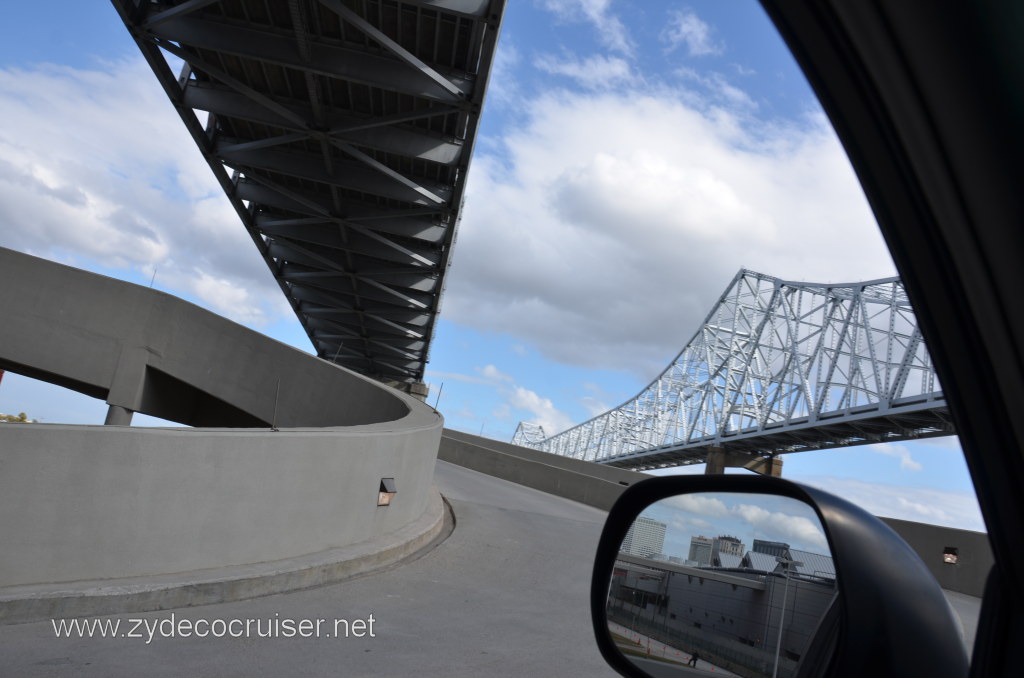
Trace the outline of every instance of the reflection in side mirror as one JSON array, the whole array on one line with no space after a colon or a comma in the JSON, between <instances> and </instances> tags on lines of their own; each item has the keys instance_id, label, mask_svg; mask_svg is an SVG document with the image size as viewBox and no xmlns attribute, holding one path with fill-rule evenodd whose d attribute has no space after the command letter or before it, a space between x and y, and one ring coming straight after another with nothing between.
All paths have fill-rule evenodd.
<instances>
[{"instance_id":1,"label":"reflection in side mirror","mask_svg":"<svg viewBox=\"0 0 1024 678\"><path fill-rule=\"evenodd\" d=\"M822 620L836 598L836 574L825 533L813 508L793 498L764 494L696 493L670 497L647 507L629 528L617 555L608 588L606 611L609 633L619 651L638 668L653 676L687 675L704 671L754 678L794 676Z\"/></svg>"}]
</instances>

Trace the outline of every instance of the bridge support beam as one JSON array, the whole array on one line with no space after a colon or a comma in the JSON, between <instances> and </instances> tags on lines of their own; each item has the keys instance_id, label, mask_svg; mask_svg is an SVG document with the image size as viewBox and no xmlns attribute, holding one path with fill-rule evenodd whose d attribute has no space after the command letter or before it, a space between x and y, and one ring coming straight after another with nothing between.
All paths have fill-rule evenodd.
<instances>
[{"instance_id":1,"label":"bridge support beam","mask_svg":"<svg viewBox=\"0 0 1024 678\"><path fill-rule=\"evenodd\" d=\"M422 382L401 382L390 380L382 380L383 383L402 392L412 396L425 403L426 401L429 389L426 383Z\"/></svg>"},{"instance_id":2,"label":"bridge support beam","mask_svg":"<svg viewBox=\"0 0 1024 678\"><path fill-rule=\"evenodd\" d=\"M146 382L148 358L150 354L148 350L141 346L126 345L121 348L106 400L109 406L104 425L130 426L134 412L142 410L142 400Z\"/></svg>"},{"instance_id":3,"label":"bridge support beam","mask_svg":"<svg viewBox=\"0 0 1024 678\"><path fill-rule=\"evenodd\" d=\"M727 451L723 448L713 448L708 452L705 474L710 475L724 474L726 468L745 468L759 474L780 477L782 469L782 460L776 457L764 457L754 456Z\"/></svg>"},{"instance_id":4,"label":"bridge support beam","mask_svg":"<svg viewBox=\"0 0 1024 678\"><path fill-rule=\"evenodd\" d=\"M134 413L132 410L110 403L104 424L109 425L129 426L131 422Z\"/></svg>"}]
</instances>

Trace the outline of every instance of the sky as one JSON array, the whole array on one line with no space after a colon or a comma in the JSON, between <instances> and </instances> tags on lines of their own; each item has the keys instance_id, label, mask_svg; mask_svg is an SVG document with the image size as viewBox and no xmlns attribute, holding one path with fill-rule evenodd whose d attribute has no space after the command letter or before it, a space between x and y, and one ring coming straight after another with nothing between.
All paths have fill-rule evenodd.
<instances>
[{"instance_id":1,"label":"sky","mask_svg":"<svg viewBox=\"0 0 1024 678\"><path fill-rule=\"evenodd\" d=\"M531 421L554 433L632 398L669 366L741 266L788 280L849 283L897 273L844 153L806 82L760 7L751 0L510 0L505 18L468 182L466 200L426 374L429 404L438 406L448 427L509 442L519 421ZM309 352L308 340L192 141L109 3L60 0L49 3L13 3L0 26L0 245L172 293ZM843 495L875 514L984 531L962 454L955 437L785 455L783 476ZM8 373L0 384L0 410L52 423L103 423L105 403ZM137 415L132 425L159 425L160 421Z\"/></svg>"},{"instance_id":2,"label":"sky","mask_svg":"<svg viewBox=\"0 0 1024 678\"><path fill-rule=\"evenodd\" d=\"M728 535L739 539L743 546L742 554L753 549L755 539L786 543L793 549L826 555L831 553L821 522L811 507L795 499L771 495L724 493L696 493L667 498L644 509L641 515L666 524L663 554L688 559L691 539L697 536L712 538Z\"/></svg>"}]
</instances>

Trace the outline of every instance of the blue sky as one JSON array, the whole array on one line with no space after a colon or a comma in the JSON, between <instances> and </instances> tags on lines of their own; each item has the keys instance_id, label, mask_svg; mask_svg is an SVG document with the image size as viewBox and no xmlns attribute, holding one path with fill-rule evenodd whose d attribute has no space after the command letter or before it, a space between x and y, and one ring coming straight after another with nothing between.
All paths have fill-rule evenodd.
<instances>
[{"instance_id":1,"label":"blue sky","mask_svg":"<svg viewBox=\"0 0 1024 678\"><path fill-rule=\"evenodd\" d=\"M521 419L542 423L549 432L580 422L634 396L670 363L740 266L792 280L844 282L889 276L896 273L843 152L802 76L756 2L745 1L511 0L507 13L467 190L467 199L427 371L431 394L450 427L509 441ZM110 5L67 0L53 3L14 3L0 27L0 244L176 294L305 350L310 346L267 270ZM786 456L784 475L832 490L882 515L983 530L962 454L953 438ZM45 422L102 423L105 405L9 374L0 385L0 412L24 412Z\"/></svg>"}]
</instances>

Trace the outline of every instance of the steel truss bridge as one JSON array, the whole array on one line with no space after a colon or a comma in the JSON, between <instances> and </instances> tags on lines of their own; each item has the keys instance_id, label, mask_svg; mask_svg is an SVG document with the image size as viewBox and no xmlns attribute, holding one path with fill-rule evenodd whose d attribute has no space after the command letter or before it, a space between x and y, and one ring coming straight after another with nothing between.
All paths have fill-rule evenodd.
<instances>
[{"instance_id":1,"label":"steel truss bridge","mask_svg":"<svg viewBox=\"0 0 1024 678\"><path fill-rule=\"evenodd\" d=\"M842 285L789 282L741 269L692 339L664 372L633 399L608 412L549 438L537 424L520 423L512 443L557 454L626 468L645 469L704 463L710 451L719 450L757 457L844 446L896 441L954 434L951 417L911 305L898 277Z\"/></svg>"},{"instance_id":2,"label":"steel truss bridge","mask_svg":"<svg viewBox=\"0 0 1024 678\"><path fill-rule=\"evenodd\" d=\"M298 317L319 356L385 382L425 395L423 375L466 185L466 177L506 0L112 0ZM184 62L179 75L168 64Z\"/></svg>"}]
</instances>

